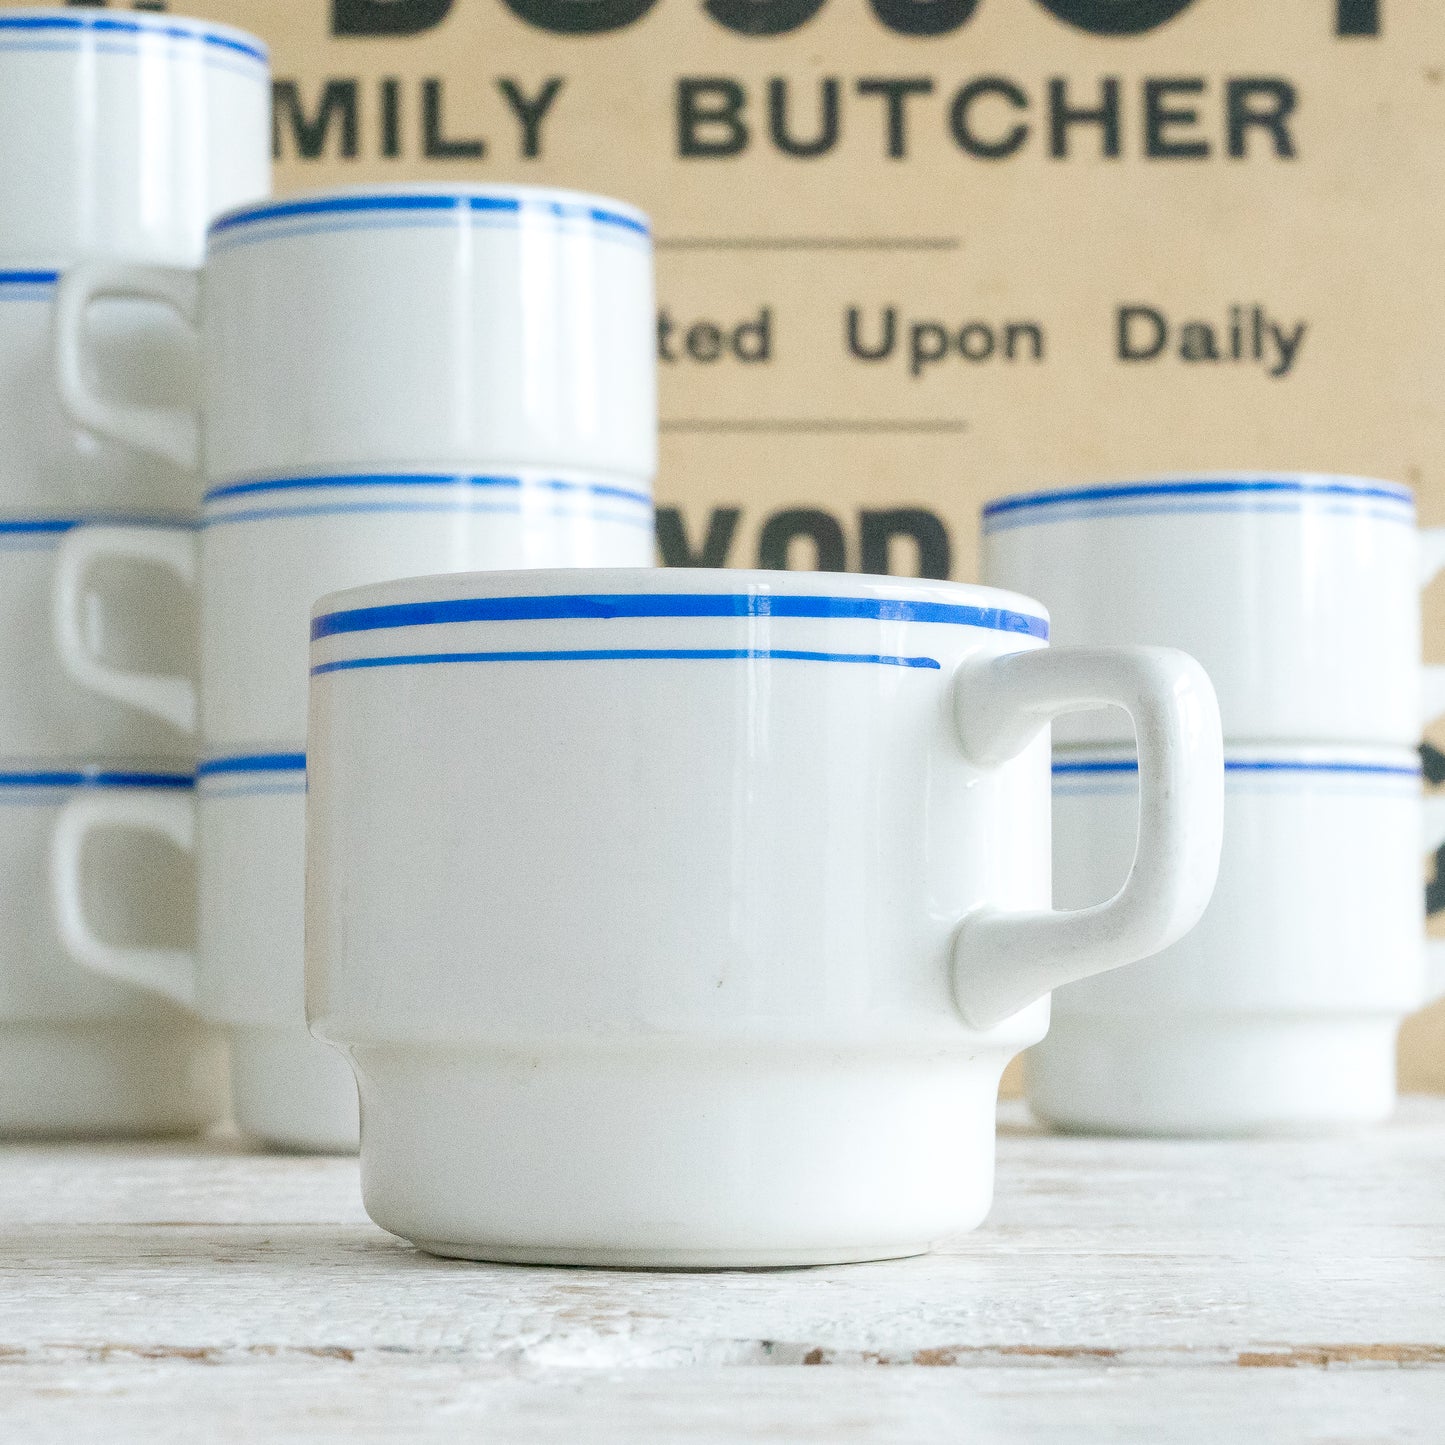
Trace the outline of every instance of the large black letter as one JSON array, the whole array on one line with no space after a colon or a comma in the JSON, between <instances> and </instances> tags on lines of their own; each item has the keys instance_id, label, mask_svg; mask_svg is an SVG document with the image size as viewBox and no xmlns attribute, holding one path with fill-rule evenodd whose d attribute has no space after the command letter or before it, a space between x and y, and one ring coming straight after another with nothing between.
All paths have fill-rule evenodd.
<instances>
[{"instance_id":1,"label":"large black letter","mask_svg":"<svg viewBox=\"0 0 1445 1445\"><path fill-rule=\"evenodd\" d=\"M718 23L736 33L753 36L769 36L788 33L798 28L812 18L822 6L825 0L706 0L705 11Z\"/></svg>"},{"instance_id":2,"label":"large black letter","mask_svg":"<svg viewBox=\"0 0 1445 1445\"><path fill-rule=\"evenodd\" d=\"M359 144L358 89L356 80L333 79L326 82L314 118L308 119L303 108L299 85L291 80L276 80L273 86L273 153L279 159L282 155L283 117L289 121L298 154L302 159L318 159L324 155L334 122L339 122L340 132L339 156L349 159L357 157Z\"/></svg>"},{"instance_id":3,"label":"large black letter","mask_svg":"<svg viewBox=\"0 0 1445 1445\"><path fill-rule=\"evenodd\" d=\"M811 140L796 140L788 133L788 82L779 76L769 80L769 119L771 136L778 149L788 155L807 158L827 153L836 145L839 134L839 81L833 77L825 77L820 84L820 104L821 116L817 135Z\"/></svg>"},{"instance_id":4,"label":"large black letter","mask_svg":"<svg viewBox=\"0 0 1445 1445\"><path fill-rule=\"evenodd\" d=\"M435 27L448 16L454 0L334 0L332 29L335 36L401 36L417 34Z\"/></svg>"},{"instance_id":5,"label":"large black letter","mask_svg":"<svg viewBox=\"0 0 1445 1445\"><path fill-rule=\"evenodd\" d=\"M523 128L521 154L527 158L536 158L542 154L541 124L563 85L563 77L551 77L543 85L535 97L528 98L514 79L500 78L496 84Z\"/></svg>"},{"instance_id":6,"label":"large black letter","mask_svg":"<svg viewBox=\"0 0 1445 1445\"><path fill-rule=\"evenodd\" d=\"M1198 111L1192 106L1175 107L1168 104L1169 97L1202 94L1205 90L1204 79L1196 77L1166 79L1147 78L1144 87L1145 131L1145 155L1151 159L1204 159L1210 155L1209 141L1201 139L1176 140L1169 138L1166 132L1178 126L1192 126L1198 123Z\"/></svg>"},{"instance_id":7,"label":"large black letter","mask_svg":"<svg viewBox=\"0 0 1445 1445\"><path fill-rule=\"evenodd\" d=\"M808 570L824 572L846 572L846 546L842 527L835 517L823 510L800 508L780 511L769 518L762 531L759 548L759 567L768 570L789 570L789 545L797 538L809 538L813 543L815 556Z\"/></svg>"},{"instance_id":8,"label":"large black letter","mask_svg":"<svg viewBox=\"0 0 1445 1445\"><path fill-rule=\"evenodd\" d=\"M977 100L985 96L997 96L1019 110L1028 110L1028 97L1015 83L1003 77L981 77L964 86L955 97L950 114L951 129L957 144L969 154L981 159L996 160L1012 157L1025 143L1029 132L1027 124L1020 122L997 140L992 141L981 138L974 132L970 120L970 110Z\"/></svg>"},{"instance_id":9,"label":"large black letter","mask_svg":"<svg viewBox=\"0 0 1445 1445\"><path fill-rule=\"evenodd\" d=\"M901 35L934 36L949 33L965 24L976 10L979 0L870 0L874 13L885 26Z\"/></svg>"},{"instance_id":10,"label":"large black letter","mask_svg":"<svg viewBox=\"0 0 1445 1445\"><path fill-rule=\"evenodd\" d=\"M1233 158L1244 158L1247 153L1247 131L1253 127L1263 128L1272 136L1277 158L1294 160L1296 152L1288 122L1297 106L1297 92L1291 83L1279 78L1230 79L1227 84L1228 153ZM1257 96L1263 104L1252 103Z\"/></svg>"},{"instance_id":11,"label":"large black letter","mask_svg":"<svg viewBox=\"0 0 1445 1445\"><path fill-rule=\"evenodd\" d=\"M906 155L905 98L910 95L930 95L934 89L932 80L927 78L894 79L864 78L857 80L856 87L859 96L882 96L886 103L887 127L887 155L892 159L903 159Z\"/></svg>"},{"instance_id":12,"label":"large black letter","mask_svg":"<svg viewBox=\"0 0 1445 1445\"><path fill-rule=\"evenodd\" d=\"M1102 79L1100 105L1096 108L1076 108L1069 105L1067 80L1056 76L1049 83L1050 130L1051 134L1050 155L1057 160L1069 156L1068 136L1069 126L1093 123L1101 127L1102 156L1112 159L1118 158L1121 152L1120 85L1117 77L1106 77Z\"/></svg>"},{"instance_id":13,"label":"large black letter","mask_svg":"<svg viewBox=\"0 0 1445 1445\"><path fill-rule=\"evenodd\" d=\"M951 569L951 547L945 525L935 513L921 508L898 508L885 510L865 510L861 512L861 570L865 573L883 575L889 572L890 541L896 537L908 537L915 543L919 577L948 580Z\"/></svg>"},{"instance_id":14,"label":"large black letter","mask_svg":"<svg viewBox=\"0 0 1445 1445\"><path fill-rule=\"evenodd\" d=\"M1159 357L1168 342L1169 330L1167 318L1156 309L1146 306L1121 306L1117 314L1117 354L1119 360L1128 362L1149 361ZM1153 339L1140 346L1134 345L1133 323L1137 320L1153 329Z\"/></svg>"},{"instance_id":15,"label":"large black letter","mask_svg":"<svg viewBox=\"0 0 1445 1445\"><path fill-rule=\"evenodd\" d=\"M600 34L624 28L639 19L651 9L656 0L503 0L508 8L522 20L542 30L560 34Z\"/></svg>"},{"instance_id":16,"label":"large black letter","mask_svg":"<svg viewBox=\"0 0 1445 1445\"><path fill-rule=\"evenodd\" d=\"M434 77L423 81L423 155L433 159L478 159L485 155L485 143L480 139L451 139L445 136L443 80Z\"/></svg>"},{"instance_id":17,"label":"large black letter","mask_svg":"<svg viewBox=\"0 0 1445 1445\"><path fill-rule=\"evenodd\" d=\"M1061 19L1081 29L1097 35L1131 35L1147 32L1172 19L1192 4L1194 0L1039 0L1049 11Z\"/></svg>"},{"instance_id":18,"label":"large black letter","mask_svg":"<svg viewBox=\"0 0 1445 1445\"><path fill-rule=\"evenodd\" d=\"M687 158L736 156L748 147L748 129L740 116L746 102L746 92L737 81L725 78L680 78L678 82L676 119L679 157ZM727 133L721 138L706 139L698 134L703 126L722 127ZM702 105L702 97L713 97L714 104Z\"/></svg>"},{"instance_id":19,"label":"large black letter","mask_svg":"<svg viewBox=\"0 0 1445 1445\"><path fill-rule=\"evenodd\" d=\"M720 568L725 566L741 515L739 508L717 508L712 511L706 536L700 548L694 551L688 540L681 510L674 508L659 508L656 515L656 533L662 565L666 567L689 567Z\"/></svg>"},{"instance_id":20,"label":"large black letter","mask_svg":"<svg viewBox=\"0 0 1445 1445\"><path fill-rule=\"evenodd\" d=\"M1377 37L1381 32L1381 25L1379 0L1337 0L1337 34L1342 37Z\"/></svg>"}]
</instances>

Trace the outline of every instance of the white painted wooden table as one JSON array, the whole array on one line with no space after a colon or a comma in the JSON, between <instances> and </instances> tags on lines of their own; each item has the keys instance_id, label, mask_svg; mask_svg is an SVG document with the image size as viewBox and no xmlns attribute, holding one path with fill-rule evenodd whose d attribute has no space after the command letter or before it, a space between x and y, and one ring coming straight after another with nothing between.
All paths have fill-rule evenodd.
<instances>
[{"instance_id":1,"label":"white painted wooden table","mask_svg":"<svg viewBox=\"0 0 1445 1445\"><path fill-rule=\"evenodd\" d=\"M872 1442L1070 1442L1445 1442L1445 1100L1415 1099L1382 1131L1335 1141L1220 1143L1093 1141L1044 1136L1005 1106L996 1209L986 1226L930 1259L806 1271L689 1276L491 1267L427 1259L369 1224L359 1204L355 1161L249 1154L233 1142L0 1149L0 1442L339 1441L670 1442L761 1441Z\"/></svg>"}]
</instances>

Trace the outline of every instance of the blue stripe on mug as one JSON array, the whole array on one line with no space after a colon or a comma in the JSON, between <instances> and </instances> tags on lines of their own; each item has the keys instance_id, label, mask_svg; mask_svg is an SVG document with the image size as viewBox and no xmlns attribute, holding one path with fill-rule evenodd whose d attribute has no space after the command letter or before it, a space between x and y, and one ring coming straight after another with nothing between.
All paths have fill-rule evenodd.
<instances>
[{"instance_id":1,"label":"blue stripe on mug","mask_svg":"<svg viewBox=\"0 0 1445 1445\"><path fill-rule=\"evenodd\" d=\"M1109 485L1025 494L989 502L981 511L985 520L1007 514L1068 504L1130 500L1154 497L1235 497L1249 495L1270 495L1315 499L1388 500L1414 509L1414 496L1407 487L1381 483L1350 482L1342 479L1315 483L1289 477L1244 479L1181 479L1167 482Z\"/></svg>"},{"instance_id":2,"label":"blue stripe on mug","mask_svg":"<svg viewBox=\"0 0 1445 1445\"><path fill-rule=\"evenodd\" d=\"M1272 773L1418 777L1422 774L1419 766L1406 766L1349 761L1265 760L1226 759L1225 773ZM1053 764L1053 776L1091 776L1138 773L1138 765L1136 759L1078 761Z\"/></svg>"},{"instance_id":3,"label":"blue stripe on mug","mask_svg":"<svg viewBox=\"0 0 1445 1445\"><path fill-rule=\"evenodd\" d=\"M533 489L565 495L574 494L625 501L652 508L653 498L649 492L610 484L576 482L558 478L524 478L516 476L445 473L368 473L325 476L293 477L236 482L213 488L205 493L204 501L209 504L229 498L324 489L383 487L451 487L468 490L521 492Z\"/></svg>"},{"instance_id":4,"label":"blue stripe on mug","mask_svg":"<svg viewBox=\"0 0 1445 1445\"><path fill-rule=\"evenodd\" d=\"M306 755L300 752L278 752L274 753L236 755L208 759L200 763L197 769L197 776L201 779L227 775L247 775L261 773L305 771Z\"/></svg>"},{"instance_id":5,"label":"blue stripe on mug","mask_svg":"<svg viewBox=\"0 0 1445 1445\"><path fill-rule=\"evenodd\" d=\"M622 618L743 618L834 619L945 624L1024 634L1042 639L1048 638L1048 623L1042 618L1003 609L892 599L765 594L687 593L627 593L613 594L451 599L350 609L322 615L312 621L312 640L343 634L462 623L549 620L606 620Z\"/></svg>"},{"instance_id":6,"label":"blue stripe on mug","mask_svg":"<svg viewBox=\"0 0 1445 1445\"><path fill-rule=\"evenodd\" d=\"M33 269L0 269L0 289L6 288L45 289L56 287L60 278L60 273L55 270Z\"/></svg>"},{"instance_id":7,"label":"blue stripe on mug","mask_svg":"<svg viewBox=\"0 0 1445 1445\"><path fill-rule=\"evenodd\" d=\"M207 46L248 57L265 65L269 63L269 52L260 42L246 41L225 31L215 30L199 25L181 25L165 20L148 21L98 16L28 16L8 17L0 16L0 32L41 33L61 32L75 34L82 32L131 36L150 36L200 42Z\"/></svg>"},{"instance_id":8,"label":"blue stripe on mug","mask_svg":"<svg viewBox=\"0 0 1445 1445\"><path fill-rule=\"evenodd\" d=\"M48 536L64 534L84 526L168 528L167 529L194 530L196 525L192 518L177 516L137 516L106 514L84 517L53 517L0 520L0 536Z\"/></svg>"},{"instance_id":9,"label":"blue stripe on mug","mask_svg":"<svg viewBox=\"0 0 1445 1445\"><path fill-rule=\"evenodd\" d=\"M132 770L101 767L89 767L80 769L0 770L0 789L22 789L53 788L57 789L96 788L187 790L195 787L195 775L190 772L171 772L156 770Z\"/></svg>"},{"instance_id":10,"label":"blue stripe on mug","mask_svg":"<svg viewBox=\"0 0 1445 1445\"><path fill-rule=\"evenodd\" d=\"M721 661L772 660L888 666L910 669L940 670L941 664L934 658L814 652L794 650L736 649L601 649L575 650L418 654L336 660L312 666L313 677L354 670L399 667L477 663L492 663L665 660L676 661Z\"/></svg>"},{"instance_id":11,"label":"blue stripe on mug","mask_svg":"<svg viewBox=\"0 0 1445 1445\"><path fill-rule=\"evenodd\" d=\"M210 225L210 235L214 237L239 228L270 222L312 218L375 215L445 217L449 214L544 217L562 221L583 221L606 228L614 228L650 240L650 229L645 221L625 213L582 203L570 203L533 197L438 192L333 196L253 206L228 212Z\"/></svg>"}]
</instances>

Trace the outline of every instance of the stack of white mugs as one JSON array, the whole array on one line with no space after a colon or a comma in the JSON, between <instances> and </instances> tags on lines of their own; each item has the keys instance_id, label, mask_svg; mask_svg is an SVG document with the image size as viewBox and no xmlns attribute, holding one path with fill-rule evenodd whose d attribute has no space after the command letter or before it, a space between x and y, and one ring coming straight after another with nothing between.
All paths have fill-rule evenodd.
<instances>
[{"instance_id":1,"label":"stack of white mugs","mask_svg":"<svg viewBox=\"0 0 1445 1445\"><path fill-rule=\"evenodd\" d=\"M152 556L189 546L199 501L193 473L80 429L64 415L52 378L51 343L60 274L95 259L188 266L200 259L208 222L218 211L268 194L270 77L264 45L238 31L157 17L58 11L0 11L0 501L0 734L0 949L0 1128L7 1132L92 1133L195 1129L224 1112L224 1071L215 1034L182 1011L104 975L118 946L161 952L186 945L193 929L194 889L190 863L167 842L135 834L133 820L154 806L187 820L179 841L187 841L196 749L190 731L90 689L67 662L72 651L140 671L190 667L194 650L185 596L108 569L78 567L75 542L98 518L122 519ZM162 390L190 387L193 367L179 323L164 309L121 302L98 307L87 323L87 343L111 375L116 399L145 406Z\"/></svg>"},{"instance_id":2,"label":"stack of white mugs","mask_svg":"<svg viewBox=\"0 0 1445 1445\"><path fill-rule=\"evenodd\" d=\"M1383 1120L1395 1105L1395 1041L1401 1019L1445 991L1445 958L1424 940L1422 851L1441 843L1422 822L1419 746L1423 719L1441 712L1441 668L1421 670L1420 590L1445 566L1445 532L1417 532L1412 493L1393 483L1338 475L1238 473L1148 480L1013 496L983 511L983 580L1039 597L1049 608L1056 642L1079 645L1155 644L1180 648L1202 662L1218 692L1225 739L1225 831L1218 886L1200 925L1154 959L1059 990L1048 1037L1026 1057L1027 1097L1038 1116L1067 1129L1165 1134L1270 1134L1346 1126ZM1054 892L1060 907L1103 901L1122 885L1134 854L1138 778L1129 720L1114 710L1061 719L1054 731Z\"/></svg>"},{"instance_id":3,"label":"stack of white mugs","mask_svg":"<svg viewBox=\"0 0 1445 1445\"><path fill-rule=\"evenodd\" d=\"M181 113L164 133L205 179L242 150L252 165L241 181L210 179L189 208L183 244L70 248L34 345L28 389L71 417L62 434L126 459L138 478L163 477L194 505L172 529L122 515L68 534L60 549L55 638L71 690L187 765L195 758L197 800L151 793L74 813L63 830L69 856L89 856L120 828L133 854L147 833L197 851L197 946L86 937L73 950L112 995L164 997L178 1029L220 1028L228 1039L235 1122L259 1140L302 1149L357 1148L356 1088L346 1061L308 1036L303 1001L303 902L308 619L312 601L327 590L397 577L462 570L651 564L656 433L651 238L645 217L621 203L528 187L388 187L266 202L267 78L263 47L235 31L162 17L126 17L124 48L109 17L28 17L52 42L41 74L31 53L4 60L47 98L11 135L23 146L38 130L77 131L94 56L134 89L174 70L173 91L210 108L198 119ZM93 625L86 609L106 579L119 579L139 627L170 645L169 656L126 651ZM108 346L103 321L113 313L150 319L143 359ZM193 157L197 136L215 133L230 147L219 159ZM131 206L146 202L143 178L129 161ZM137 144L134 126L111 132L117 151Z\"/></svg>"}]
</instances>

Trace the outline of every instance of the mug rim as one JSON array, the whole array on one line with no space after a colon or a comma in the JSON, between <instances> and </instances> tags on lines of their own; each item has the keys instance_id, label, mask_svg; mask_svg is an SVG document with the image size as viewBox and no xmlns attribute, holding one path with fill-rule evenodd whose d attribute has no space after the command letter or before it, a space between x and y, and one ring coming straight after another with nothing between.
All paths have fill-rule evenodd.
<instances>
[{"instance_id":1,"label":"mug rim","mask_svg":"<svg viewBox=\"0 0 1445 1445\"><path fill-rule=\"evenodd\" d=\"M292 219L309 214L362 209L361 203L374 200L381 208L404 207L407 201L436 201L435 209L483 200L514 211L551 212L563 219L580 211L583 218L628 231L652 243L652 228L649 216L636 206L615 197L573 189L521 183L440 181L434 182L355 183L306 191L288 196L257 199L223 211L212 219L207 228L208 247L224 234L254 224Z\"/></svg>"},{"instance_id":2,"label":"mug rim","mask_svg":"<svg viewBox=\"0 0 1445 1445\"><path fill-rule=\"evenodd\" d=\"M1228 469L1217 471L1191 471L1106 479L1070 487L1019 492L993 498L980 507L980 517L986 522L997 516L1070 503L1122 501L1162 495L1183 496L1206 494L1281 494L1309 499L1354 498L1387 502L1415 509L1415 496L1412 488L1400 483L1348 473Z\"/></svg>"},{"instance_id":3,"label":"mug rim","mask_svg":"<svg viewBox=\"0 0 1445 1445\"><path fill-rule=\"evenodd\" d=\"M270 48L261 37L240 27L224 22L156 11L94 11L58 6L25 6L0 12L0 31L51 28L92 35L96 33L144 34L179 40L200 40L253 59L270 68Z\"/></svg>"},{"instance_id":4,"label":"mug rim","mask_svg":"<svg viewBox=\"0 0 1445 1445\"><path fill-rule=\"evenodd\" d=\"M713 568L617 567L522 569L452 573L398 579L333 592L317 599L311 611L313 642L332 633L325 622L342 614L379 609L458 603L472 599L499 600L577 596L741 596L751 599L785 597L930 604L998 614L1018 621L996 629L1048 640L1050 617L1044 604L1026 595L980 584L868 574Z\"/></svg>"}]
</instances>

